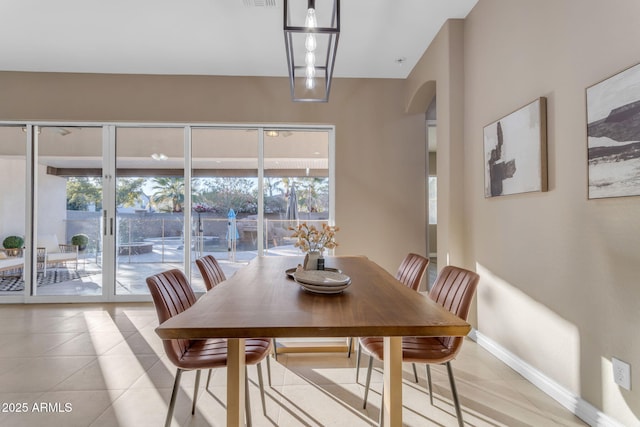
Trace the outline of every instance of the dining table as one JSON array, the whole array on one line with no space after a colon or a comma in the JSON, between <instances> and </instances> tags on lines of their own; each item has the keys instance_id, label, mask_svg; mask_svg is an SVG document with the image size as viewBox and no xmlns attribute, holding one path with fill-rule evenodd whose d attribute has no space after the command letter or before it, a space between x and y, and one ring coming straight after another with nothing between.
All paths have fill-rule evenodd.
<instances>
[{"instance_id":1,"label":"dining table","mask_svg":"<svg viewBox=\"0 0 640 427\"><path fill-rule=\"evenodd\" d=\"M326 269L334 269L351 278L350 285L339 293L329 294L310 292L295 281L287 271L302 263L302 257L278 256L258 256L231 277L200 297L193 306L158 326L156 332L163 339L193 339L224 338L228 339L227 384L227 426L237 427L244 424L245 371L244 339L255 337L268 338L351 337L374 336L384 337L383 421L385 426L396 427L402 426L402 336L466 336L470 330L470 325L428 297L405 286L386 270L366 256L345 256L325 257Z\"/></svg>"}]
</instances>

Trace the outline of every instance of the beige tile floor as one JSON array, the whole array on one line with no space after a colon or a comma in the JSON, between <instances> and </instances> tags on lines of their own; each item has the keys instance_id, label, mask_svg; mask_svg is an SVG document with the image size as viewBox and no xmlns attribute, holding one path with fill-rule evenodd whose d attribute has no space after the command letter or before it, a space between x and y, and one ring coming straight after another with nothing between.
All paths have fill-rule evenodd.
<instances>
[{"instance_id":1,"label":"beige tile floor","mask_svg":"<svg viewBox=\"0 0 640 427\"><path fill-rule=\"evenodd\" d=\"M175 371L164 355L161 343L154 331L158 323L152 304L74 304L70 305L0 305L0 426L107 427L163 426ZM365 371L363 363L359 384L355 382L355 357L349 358L344 353L280 354L277 362L272 360L272 387L267 387L267 416L262 415L255 367L249 367L253 426L376 426L380 402L381 372L374 372L367 410L362 409L363 384ZM469 339L453 365L466 426L581 426L585 424ZM413 383L411 366L406 364L403 392L405 426L457 426L445 369L433 367L435 391L434 406L430 406L426 392L425 369L420 367L420 383ZM195 373L184 373L172 426L225 426L225 370L216 370L208 392L202 383L195 415L189 413Z\"/></svg>"}]
</instances>

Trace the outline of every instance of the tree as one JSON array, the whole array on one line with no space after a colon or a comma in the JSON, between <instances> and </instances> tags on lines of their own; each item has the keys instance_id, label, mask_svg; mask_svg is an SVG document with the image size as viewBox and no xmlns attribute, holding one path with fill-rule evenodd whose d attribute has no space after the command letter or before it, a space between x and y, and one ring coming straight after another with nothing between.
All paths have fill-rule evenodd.
<instances>
[{"instance_id":1,"label":"tree","mask_svg":"<svg viewBox=\"0 0 640 427\"><path fill-rule=\"evenodd\" d=\"M184 200L184 179L180 177L160 177L152 179L153 185L152 189L153 193L151 199L153 203L157 206L159 211L182 212Z\"/></svg>"},{"instance_id":2,"label":"tree","mask_svg":"<svg viewBox=\"0 0 640 427\"><path fill-rule=\"evenodd\" d=\"M249 178L227 177L208 178L203 185L203 190L200 196L202 202L207 204L219 212L226 212L229 208L233 208L236 212L257 213L257 191L254 179Z\"/></svg>"},{"instance_id":3,"label":"tree","mask_svg":"<svg viewBox=\"0 0 640 427\"><path fill-rule=\"evenodd\" d=\"M74 210L87 211L90 205L94 205L96 209L102 209L102 183L100 178L90 177L69 177L66 184L67 204L67 210Z\"/></svg>"},{"instance_id":4,"label":"tree","mask_svg":"<svg viewBox=\"0 0 640 427\"><path fill-rule=\"evenodd\" d=\"M142 189L145 179L143 178L118 178L116 192L116 207L128 207L133 206L141 201L143 193Z\"/></svg>"},{"instance_id":5,"label":"tree","mask_svg":"<svg viewBox=\"0 0 640 427\"><path fill-rule=\"evenodd\" d=\"M304 206L306 206L308 212L321 212L327 209L328 203L328 179L315 177L310 177L308 178L301 178L296 182L296 186L298 189L298 194L299 202Z\"/></svg>"}]
</instances>

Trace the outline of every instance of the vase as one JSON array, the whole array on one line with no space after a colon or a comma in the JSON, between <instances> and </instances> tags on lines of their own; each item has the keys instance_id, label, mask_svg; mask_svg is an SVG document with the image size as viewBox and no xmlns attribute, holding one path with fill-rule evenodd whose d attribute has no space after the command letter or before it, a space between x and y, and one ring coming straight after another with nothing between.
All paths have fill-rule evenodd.
<instances>
[{"instance_id":1,"label":"vase","mask_svg":"<svg viewBox=\"0 0 640 427\"><path fill-rule=\"evenodd\" d=\"M317 262L320 257L321 257L321 253L318 251L311 251L306 254L304 262L304 269L307 270L317 270Z\"/></svg>"}]
</instances>

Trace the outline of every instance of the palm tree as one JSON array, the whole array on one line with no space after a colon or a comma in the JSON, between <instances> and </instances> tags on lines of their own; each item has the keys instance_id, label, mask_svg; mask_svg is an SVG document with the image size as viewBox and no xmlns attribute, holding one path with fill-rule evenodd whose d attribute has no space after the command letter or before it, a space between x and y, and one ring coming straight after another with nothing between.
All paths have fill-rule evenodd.
<instances>
[{"instance_id":1,"label":"palm tree","mask_svg":"<svg viewBox=\"0 0 640 427\"><path fill-rule=\"evenodd\" d=\"M167 210L167 208L163 209L158 205L167 204L171 206L171 212L182 212L184 200L184 180L180 177L159 177L153 179L153 191L152 200L159 208L159 210Z\"/></svg>"}]
</instances>

